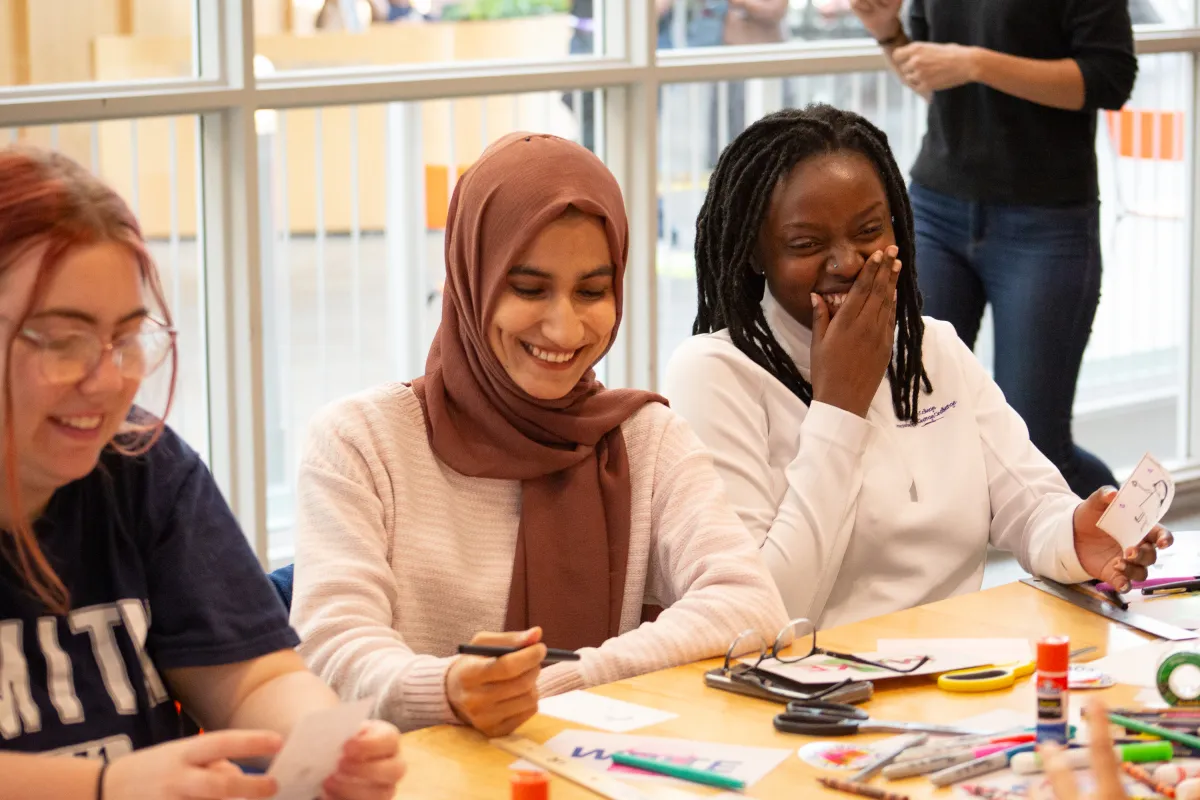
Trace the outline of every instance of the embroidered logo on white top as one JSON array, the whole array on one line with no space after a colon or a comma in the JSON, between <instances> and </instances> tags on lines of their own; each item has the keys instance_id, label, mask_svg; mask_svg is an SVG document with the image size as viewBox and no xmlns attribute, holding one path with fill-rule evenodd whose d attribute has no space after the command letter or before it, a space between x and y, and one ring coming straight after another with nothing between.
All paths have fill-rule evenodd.
<instances>
[{"instance_id":1,"label":"embroidered logo on white top","mask_svg":"<svg viewBox=\"0 0 1200 800\"><path fill-rule=\"evenodd\" d=\"M938 421L950 410L957 406L957 401L952 401L949 403L940 407L934 406L923 408L920 412L915 426L912 421L908 420L897 423L897 428L925 427Z\"/></svg>"}]
</instances>

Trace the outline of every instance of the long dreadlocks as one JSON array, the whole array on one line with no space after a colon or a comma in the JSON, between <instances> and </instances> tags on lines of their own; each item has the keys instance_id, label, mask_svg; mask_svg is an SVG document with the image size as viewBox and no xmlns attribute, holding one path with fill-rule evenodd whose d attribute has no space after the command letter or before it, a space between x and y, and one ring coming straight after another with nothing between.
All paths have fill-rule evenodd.
<instances>
[{"instance_id":1,"label":"long dreadlocks","mask_svg":"<svg viewBox=\"0 0 1200 800\"><path fill-rule=\"evenodd\" d=\"M753 268L757 255L759 238L774 188L801 161L820 154L851 150L869 158L884 182L903 268L898 278L897 335L893 357L887 371L896 417L916 423L919 409L918 397L922 386L927 393L933 391L922 363L923 321L915 271L913 217L903 178L890 150L885 133L861 116L819 103L801 110L787 109L762 118L733 140L720 156L697 220L695 254L698 283L698 311L692 334L710 333L728 327L733 344L787 387L807 405L812 403L812 388L770 331L761 307L767 280Z\"/></svg>"}]
</instances>

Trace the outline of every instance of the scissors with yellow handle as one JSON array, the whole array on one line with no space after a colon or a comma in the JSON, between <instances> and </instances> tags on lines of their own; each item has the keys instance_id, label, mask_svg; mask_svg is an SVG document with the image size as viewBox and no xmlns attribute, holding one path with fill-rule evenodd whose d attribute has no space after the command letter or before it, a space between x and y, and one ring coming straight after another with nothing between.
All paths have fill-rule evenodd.
<instances>
[{"instance_id":1,"label":"scissors with yellow handle","mask_svg":"<svg viewBox=\"0 0 1200 800\"><path fill-rule=\"evenodd\" d=\"M955 692L982 692L999 690L1010 687L1020 678L1028 676L1034 672L1036 665L1033 660L1007 664L976 667L944 673L938 679L938 687L944 691Z\"/></svg>"}]
</instances>

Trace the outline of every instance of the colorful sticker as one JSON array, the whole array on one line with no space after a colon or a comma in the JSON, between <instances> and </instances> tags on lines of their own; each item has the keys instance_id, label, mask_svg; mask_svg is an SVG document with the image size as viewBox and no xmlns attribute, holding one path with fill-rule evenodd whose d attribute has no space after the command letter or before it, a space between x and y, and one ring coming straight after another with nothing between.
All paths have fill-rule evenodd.
<instances>
[{"instance_id":1,"label":"colorful sticker","mask_svg":"<svg viewBox=\"0 0 1200 800\"><path fill-rule=\"evenodd\" d=\"M1068 672L1069 688L1075 690L1105 689L1114 685L1113 678L1093 668L1083 665L1071 665Z\"/></svg>"},{"instance_id":2,"label":"colorful sticker","mask_svg":"<svg viewBox=\"0 0 1200 800\"><path fill-rule=\"evenodd\" d=\"M861 769L873 761L877 755L870 749L862 746L838 742L821 741L809 743L798 750L798 755L805 763L820 769L845 771Z\"/></svg>"}]
</instances>

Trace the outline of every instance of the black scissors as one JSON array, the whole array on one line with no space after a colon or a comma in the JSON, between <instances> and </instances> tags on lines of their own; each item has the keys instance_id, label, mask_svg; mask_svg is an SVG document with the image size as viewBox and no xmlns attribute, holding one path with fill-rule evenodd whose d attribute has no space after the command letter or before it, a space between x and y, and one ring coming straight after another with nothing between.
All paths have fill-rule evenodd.
<instances>
[{"instance_id":1,"label":"black scissors","mask_svg":"<svg viewBox=\"0 0 1200 800\"><path fill-rule=\"evenodd\" d=\"M926 733L952 735L975 735L987 732L950 726L920 723L872 721L866 711L850 705L816 700L790 702L785 713L777 715L774 719L774 726L778 731L813 736L842 736L860 733L890 732L903 733Z\"/></svg>"}]
</instances>

